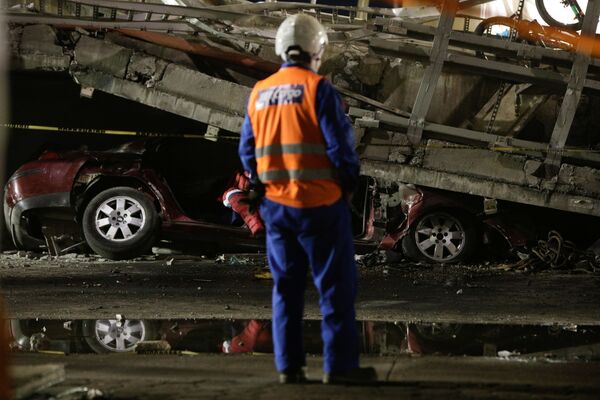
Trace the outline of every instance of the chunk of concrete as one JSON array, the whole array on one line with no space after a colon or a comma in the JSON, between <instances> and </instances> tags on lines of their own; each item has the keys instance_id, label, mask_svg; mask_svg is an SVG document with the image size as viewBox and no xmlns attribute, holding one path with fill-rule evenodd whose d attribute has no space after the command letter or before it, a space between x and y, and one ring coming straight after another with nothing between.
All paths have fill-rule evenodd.
<instances>
[{"instance_id":1,"label":"chunk of concrete","mask_svg":"<svg viewBox=\"0 0 600 400\"><path fill-rule=\"evenodd\" d=\"M105 39L114 44L127 48L133 49L137 54L141 52L147 55L157 57L158 59L167 60L172 63L186 66L193 69L196 67L190 55L182 51L177 50L131 38L115 32L108 32L105 37Z\"/></svg>"},{"instance_id":2,"label":"chunk of concrete","mask_svg":"<svg viewBox=\"0 0 600 400\"><path fill-rule=\"evenodd\" d=\"M140 52L135 52L131 58L127 70L126 77L127 79L144 83L149 87L153 86L157 80L161 78L168 64L166 61L145 54Z\"/></svg>"},{"instance_id":3,"label":"chunk of concrete","mask_svg":"<svg viewBox=\"0 0 600 400\"><path fill-rule=\"evenodd\" d=\"M63 53L62 46L56 45L56 35L53 29L47 25L32 25L24 27L21 37L20 49L21 53L30 54L42 54L47 56L62 57Z\"/></svg>"},{"instance_id":4,"label":"chunk of concrete","mask_svg":"<svg viewBox=\"0 0 600 400\"><path fill-rule=\"evenodd\" d=\"M527 183L524 168L526 159L525 157L496 152L484 149L462 147L439 141L433 140L429 140L427 146L423 163L423 167L429 169L461 174L468 176L479 176L497 181L501 181L523 185Z\"/></svg>"},{"instance_id":5,"label":"chunk of concrete","mask_svg":"<svg viewBox=\"0 0 600 400\"><path fill-rule=\"evenodd\" d=\"M525 163L524 168L526 181L528 186L533 187L539 187L541 182L541 178L535 175L539 172L538 171L542 164L542 161L536 160L527 160Z\"/></svg>"},{"instance_id":6,"label":"chunk of concrete","mask_svg":"<svg viewBox=\"0 0 600 400\"><path fill-rule=\"evenodd\" d=\"M361 158L378 161L388 161L390 154L390 146L367 145L358 152Z\"/></svg>"},{"instance_id":7,"label":"chunk of concrete","mask_svg":"<svg viewBox=\"0 0 600 400\"><path fill-rule=\"evenodd\" d=\"M80 65L86 68L102 72L105 72L120 78L125 78L127 67L134 51L102 40L91 38L83 35L78 42L75 49L75 61Z\"/></svg>"},{"instance_id":8,"label":"chunk of concrete","mask_svg":"<svg viewBox=\"0 0 600 400\"><path fill-rule=\"evenodd\" d=\"M66 56L61 57L49 56L38 54L21 54L11 60L11 68L18 70L27 70L50 71L64 71L68 69L70 64L70 58Z\"/></svg>"},{"instance_id":9,"label":"chunk of concrete","mask_svg":"<svg viewBox=\"0 0 600 400\"><path fill-rule=\"evenodd\" d=\"M566 164L562 164L558 174L557 189L564 192L572 192L584 195L596 195L600 194L600 170L594 168L577 166Z\"/></svg>"},{"instance_id":10,"label":"chunk of concrete","mask_svg":"<svg viewBox=\"0 0 600 400\"><path fill-rule=\"evenodd\" d=\"M190 100L196 103L204 104L214 108L233 113L237 115L245 115L247 100L251 92L250 88L212 77L208 75L174 64L169 64L164 73L163 77L156 87L162 91L176 95Z\"/></svg>"},{"instance_id":11,"label":"chunk of concrete","mask_svg":"<svg viewBox=\"0 0 600 400\"><path fill-rule=\"evenodd\" d=\"M56 44L56 36L54 30L50 27L46 25L31 25L18 29L13 29L10 36L12 48L11 63L11 68L15 70L33 70L56 71L63 71L69 68L70 62L70 56L63 54L63 50L61 46Z\"/></svg>"},{"instance_id":12,"label":"chunk of concrete","mask_svg":"<svg viewBox=\"0 0 600 400\"><path fill-rule=\"evenodd\" d=\"M365 57L360 59L358 67L356 71L358 79L364 84L371 86L376 85L381 82L386 65L386 61L384 59L376 57Z\"/></svg>"}]
</instances>

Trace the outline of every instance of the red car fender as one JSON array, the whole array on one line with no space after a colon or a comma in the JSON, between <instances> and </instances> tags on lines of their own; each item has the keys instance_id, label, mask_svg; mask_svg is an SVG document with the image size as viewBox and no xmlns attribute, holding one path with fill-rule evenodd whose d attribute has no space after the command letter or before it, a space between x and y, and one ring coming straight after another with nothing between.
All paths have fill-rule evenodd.
<instances>
[{"instance_id":1,"label":"red car fender","mask_svg":"<svg viewBox=\"0 0 600 400\"><path fill-rule=\"evenodd\" d=\"M175 198L170 188L163 177L151 169L143 168L137 162L128 169L124 171L113 168L105 168L101 166L91 166L82 168L76 180L85 182L89 179L85 177L92 177L91 181L87 183L85 192L93 191L94 186L101 183L103 179L113 179L117 181L120 179L130 179L134 180L147 190L147 194L157 201L161 210L163 223L168 223L174 220L187 222L192 220L185 215Z\"/></svg>"},{"instance_id":2,"label":"red car fender","mask_svg":"<svg viewBox=\"0 0 600 400\"><path fill-rule=\"evenodd\" d=\"M6 188L6 196L5 201L9 207L13 207L16 203L29 198L42 195L57 193L71 193L76 177L85 163L89 160L86 156L73 159L61 159L61 158L42 160L36 160L26 163L13 174L7 183Z\"/></svg>"}]
</instances>

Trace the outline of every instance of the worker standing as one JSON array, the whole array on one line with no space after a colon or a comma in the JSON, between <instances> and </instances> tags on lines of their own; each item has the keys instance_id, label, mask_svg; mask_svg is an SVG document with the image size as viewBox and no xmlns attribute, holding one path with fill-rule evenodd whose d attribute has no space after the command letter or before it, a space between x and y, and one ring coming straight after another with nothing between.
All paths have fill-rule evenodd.
<instances>
[{"instance_id":1,"label":"worker standing","mask_svg":"<svg viewBox=\"0 0 600 400\"><path fill-rule=\"evenodd\" d=\"M281 383L305 382L306 374L302 322L307 271L310 264L315 285L319 293L324 347L324 383L356 383L377 379L373 368L358 368L358 338L356 329L354 303L356 295L357 278L349 202L358 180L359 162L354 147L352 127L342 108L341 100L331 83L316 73L328 40L325 30L315 18L300 14L288 17L277 30L275 52L285 60L279 71L256 84L250 96L247 115L242 128L239 152L244 167L251 177L255 202L261 198L260 211L266 225L267 255L273 278L273 333L275 361Z\"/></svg>"}]
</instances>

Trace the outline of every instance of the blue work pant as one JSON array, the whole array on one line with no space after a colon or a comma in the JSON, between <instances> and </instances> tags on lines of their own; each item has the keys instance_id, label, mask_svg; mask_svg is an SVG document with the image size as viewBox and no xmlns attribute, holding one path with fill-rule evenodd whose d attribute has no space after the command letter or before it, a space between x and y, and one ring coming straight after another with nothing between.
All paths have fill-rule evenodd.
<instances>
[{"instance_id":1,"label":"blue work pant","mask_svg":"<svg viewBox=\"0 0 600 400\"><path fill-rule=\"evenodd\" d=\"M355 303L357 280L350 210L346 201L341 200L329 206L302 209L286 206L265 199L261 206L261 214L266 224L267 255L274 282L272 297L273 313L273 336L276 367L278 371L296 370L306 365L303 344L303 326L304 296L308 267L311 266L314 283L320 295L320 309L323 317L321 329L324 346L324 372L344 372L358 367L358 340L355 322Z\"/></svg>"}]
</instances>

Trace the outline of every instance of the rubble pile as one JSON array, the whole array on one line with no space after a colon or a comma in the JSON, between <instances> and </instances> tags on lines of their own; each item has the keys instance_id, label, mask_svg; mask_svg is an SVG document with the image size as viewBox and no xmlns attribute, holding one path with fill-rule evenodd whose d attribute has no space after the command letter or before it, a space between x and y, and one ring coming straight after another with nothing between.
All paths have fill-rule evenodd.
<instances>
[{"instance_id":1,"label":"rubble pile","mask_svg":"<svg viewBox=\"0 0 600 400\"><path fill-rule=\"evenodd\" d=\"M512 270L526 272L530 272L546 270L560 270L569 271L575 273L591 273L600 272L600 257L589 251L582 251L577 248L574 243L564 239L557 231L549 231L547 240L539 240L536 246L531 249L529 253L520 253L521 260L513 264L503 264L499 268L505 270Z\"/></svg>"}]
</instances>

